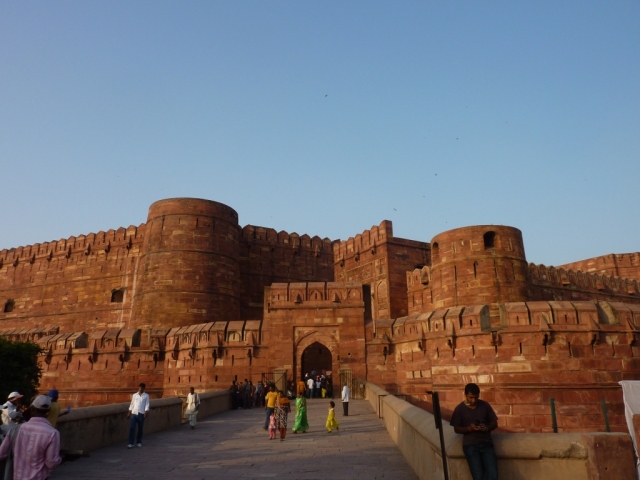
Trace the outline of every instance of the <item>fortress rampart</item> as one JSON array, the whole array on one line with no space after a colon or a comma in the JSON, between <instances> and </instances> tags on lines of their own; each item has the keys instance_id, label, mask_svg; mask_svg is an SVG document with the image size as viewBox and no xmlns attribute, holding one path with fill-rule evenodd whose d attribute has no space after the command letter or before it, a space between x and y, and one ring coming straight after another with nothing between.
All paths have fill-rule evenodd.
<instances>
[{"instance_id":1,"label":"fortress rampart","mask_svg":"<svg viewBox=\"0 0 640 480\"><path fill-rule=\"evenodd\" d=\"M66 331L85 329L124 326L130 321L135 272L146 231L146 225L133 226L65 239L0 251L0 320L18 322L23 328L58 327Z\"/></svg>"},{"instance_id":2,"label":"fortress rampart","mask_svg":"<svg viewBox=\"0 0 640 480\"><path fill-rule=\"evenodd\" d=\"M407 314L407 293L404 272L411 270L418 265L428 265L430 258L430 249L427 243L393 237L392 221L382 221L379 226L374 226L360 234L334 245L334 276L337 281L360 282L367 285L366 298L368 313L375 323L378 319L391 318Z\"/></svg>"},{"instance_id":3,"label":"fortress rampart","mask_svg":"<svg viewBox=\"0 0 640 480\"><path fill-rule=\"evenodd\" d=\"M483 398L491 402L508 431L551 432L550 398L554 398L558 407L558 418L560 431L590 431L603 428L604 423L599 401L602 397L610 407L609 420L616 431L626 431L621 391L618 384L620 380L639 379L640 306L613 302L522 302L499 304L499 326L492 325L488 305L445 308L397 319L387 327L386 333L392 346L387 350L386 367L396 369L398 391L411 394L414 403L428 407L427 389L439 391L444 413L449 414L460 401L459 389L467 382L480 384ZM377 350L381 346L369 345L368 350ZM367 370L372 371L375 366L370 364ZM368 351L368 358L373 358L372 352Z\"/></svg>"},{"instance_id":4,"label":"fortress rampart","mask_svg":"<svg viewBox=\"0 0 640 480\"><path fill-rule=\"evenodd\" d=\"M544 432L550 430L549 398L555 398L560 431L588 431L605 429L599 402L604 398L613 430L624 430L620 380L640 379L640 276L636 268L640 254L607 255L557 268L527 263L521 230L506 226L471 226L440 233L429 243L393 237L392 223L387 220L343 242L251 225L240 228L236 210L208 199L165 199L151 205L146 224L0 251L0 336L41 344L42 390L56 387L72 406L125 402L140 381L146 382L151 396L184 395L192 385L198 390L227 388L232 380L275 380L281 386L314 370L332 372L335 386L349 378L364 378L390 391L402 393L413 403L429 410L428 390L439 391L445 417L459 401L464 383L475 381L498 412L501 427L508 431Z\"/></svg>"},{"instance_id":5,"label":"fortress rampart","mask_svg":"<svg viewBox=\"0 0 640 480\"><path fill-rule=\"evenodd\" d=\"M327 238L322 239L318 236L300 235L258 226L246 225L242 231L242 244L240 248L242 318L262 318L264 285L292 281L303 281L307 280L328 281L333 280L333 241Z\"/></svg>"},{"instance_id":6,"label":"fortress rampart","mask_svg":"<svg viewBox=\"0 0 640 480\"><path fill-rule=\"evenodd\" d=\"M570 263L562 265L560 268L567 270L580 271L587 273L598 273L610 276L640 279L640 253L615 254L610 254Z\"/></svg>"},{"instance_id":7,"label":"fortress rampart","mask_svg":"<svg viewBox=\"0 0 640 480\"><path fill-rule=\"evenodd\" d=\"M276 231L272 229L250 226L240 229L236 211L220 203L207 200L178 198L158 201L150 207L147 222L141 225L0 251L0 322L13 319L25 328L58 327L63 331L98 328L164 328L218 320L262 318L262 298L265 286L280 281L333 280L333 242L329 239Z\"/></svg>"},{"instance_id":8,"label":"fortress rampart","mask_svg":"<svg viewBox=\"0 0 640 480\"><path fill-rule=\"evenodd\" d=\"M431 242L432 265L406 272L407 295L409 303L408 311L412 314L428 311L435 308L482 303L491 305L508 302L535 300L575 301L592 299L632 303L640 303L640 280L628 279L597 273L590 273L527 263L520 231L511 227L495 226L476 226L453 230L436 236ZM498 313L493 305L490 313L495 322Z\"/></svg>"}]
</instances>

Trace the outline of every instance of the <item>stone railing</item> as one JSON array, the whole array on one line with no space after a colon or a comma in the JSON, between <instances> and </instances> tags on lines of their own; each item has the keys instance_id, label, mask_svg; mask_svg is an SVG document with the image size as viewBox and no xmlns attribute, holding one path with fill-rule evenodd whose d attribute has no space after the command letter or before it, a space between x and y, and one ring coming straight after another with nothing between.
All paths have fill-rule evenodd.
<instances>
[{"instance_id":1,"label":"stone railing","mask_svg":"<svg viewBox=\"0 0 640 480\"><path fill-rule=\"evenodd\" d=\"M541 434L493 434L500 478L515 480L584 480L636 479L635 463L632 443L629 435L620 433L597 433ZM392 439L420 479L427 480L439 480L444 478L439 436L432 414L392 395L373 384L364 382L367 399L383 422ZM455 433L453 428L443 419L443 432L450 480L472 480L462 449L462 436Z\"/></svg>"},{"instance_id":2,"label":"stone railing","mask_svg":"<svg viewBox=\"0 0 640 480\"><path fill-rule=\"evenodd\" d=\"M108 405L78 408L59 419L57 427L61 435L61 450L76 452L80 451L87 452L118 443L126 444L128 440L129 422L126 417L130 403L120 403ZM182 423L183 401L177 397L150 400L150 411L144 423L144 431L145 435L177 427ZM201 405L199 410L198 419L203 418L231 409L229 392L225 390L200 393Z\"/></svg>"}]
</instances>

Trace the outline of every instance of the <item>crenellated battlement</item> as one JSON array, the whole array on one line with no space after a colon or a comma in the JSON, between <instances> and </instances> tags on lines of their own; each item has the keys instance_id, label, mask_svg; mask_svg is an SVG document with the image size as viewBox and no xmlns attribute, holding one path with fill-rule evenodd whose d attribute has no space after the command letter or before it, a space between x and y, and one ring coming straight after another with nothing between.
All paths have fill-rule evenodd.
<instances>
[{"instance_id":1,"label":"crenellated battlement","mask_svg":"<svg viewBox=\"0 0 640 480\"><path fill-rule=\"evenodd\" d=\"M307 234L299 235L295 232L291 233L284 231L277 232L275 229L251 225L246 225L242 230L242 239L250 245L253 244L268 245L289 247L292 249L302 249L314 252L327 252L329 253L333 251L333 241L326 237L323 239L318 236L311 237Z\"/></svg>"},{"instance_id":2,"label":"crenellated battlement","mask_svg":"<svg viewBox=\"0 0 640 480\"><path fill-rule=\"evenodd\" d=\"M105 232L91 233L87 235L72 236L68 238L55 241L40 243L8 249L0 250L0 268L12 264L18 265L23 262L33 263L37 260L42 259L50 260L56 257L65 256L69 257L74 254L81 253L88 255L102 251L108 253L113 249L124 247L130 248L135 244L141 244L144 239L146 224L142 223L138 226L121 227L116 230L111 229Z\"/></svg>"},{"instance_id":3,"label":"crenellated battlement","mask_svg":"<svg viewBox=\"0 0 640 480\"><path fill-rule=\"evenodd\" d=\"M582 271L586 273L597 273L640 280L640 252L616 254L608 254L562 265L558 268L563 268L567 270Z\"/></svg>"},{"instance_id":4,"label":"crenellated battlement","mask_svg":"<svg viewBox=\"0 0 640 480\"><path fill-rule=\"evenodd\" d=\"M269 295L269 304L270 308L298 306L303 306L307 307L309 303L320 306L341 306L346 304L361 305L363 301L362 290L362 284L355 282L303 282L298 283L275 283L271 285Z\"/></svg>"},{"instance_id":5,"label":"crenellated battlement","mask_svg":"<svg viewBox=\"0 0 640 480\"><path fill-rule=\"evenodd\" d=\"M535 264L531 263L528 265L531 282L537 285L546 285L564 288L572 288L592 291L602 293L610 293L618 295L640 295L640 284L637 280L597 273L592 273L550 266L548 267L543 264Z\"/></svg>"},{"instance_id":6,"label":"crenellated battlement","mask_svg":"<svg viewBox=\"0 0 640 480\"><path fill-rule=\"evenodd\" d=\"M491 309L490 305L463 306L433 310L396 319L391 324L391 331L396 341L413 334L427 338L434 334L441 336L444 332L454 336L469 333L495 335L496 330L503 334L511 332L529 333L537 335L553 332L581 331L586 332L625 332L640 336L640 305L617 302L595 301L536 301L506 303L497 305L500 316L500 325L496 327L490 323L489 313ZM634 341L632 336L628 341Z\"/></svg>"},{"instance_id":7,"label":"crenellated battlement","mask_svg":"<svg viewBox=\"0 0 640 480\"><path fill-rule=\"evenodd\" d=\"M409 291L414 291L422 289L427 287L431 280L431 270L429 266L425 266L421 268L417 268L412 271L406 272L407 286Z\"/></svg>"},{"instance_id":8,"label":"crenellated battlement","mask_svg":"<svg viewBox=\"0 0 640 480\"><path fill-rule=\"evenodd\" d=\"M375 248L393 238L393 229L392 222L388 220L384 220L377 226L373 226L368 230L349 238L345 241L335 242L333 249L335 259L343 259L351 257L367 250L371 250L375 253Z\"/></svg>"}]
</instances>

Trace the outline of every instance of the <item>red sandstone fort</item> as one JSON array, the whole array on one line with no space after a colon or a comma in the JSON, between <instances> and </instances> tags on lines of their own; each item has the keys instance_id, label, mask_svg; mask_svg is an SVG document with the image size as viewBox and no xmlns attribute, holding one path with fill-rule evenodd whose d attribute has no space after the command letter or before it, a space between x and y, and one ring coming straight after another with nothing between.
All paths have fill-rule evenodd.
<instances>
[{"instance_id":1,"label":"red sandstone fort","mask_svg":"<svg viewBox=\"0 0 640 480\"><path fill-rule=\"evenodd\" d=\"M464 383L476 382L497 411L502 429L515 432L551 432L550 397L556 401L559 432L603 430L601 399L607 404L612 431L626 431L619 380L640 380L640 253L611 254L557 267L527 263L521 231L507 226L472 226L440 233L428 243L394 237L389 220L343 242L248 225L241 229L236 210L209 200L178 198L159 201L150 206L147 224L0 251L0 335L10 339L36 342L43 348L41 390L57 387L65 401L73 405L93 405L126 401L142 380L153 397L184 395L192 385L199 390L227 389L233 379L296 379L313 370L369 380L391 392L404 394L411 403L430 409L428 391L438 390L445 415L460 401Z\"/></svg>"}]
</instances>

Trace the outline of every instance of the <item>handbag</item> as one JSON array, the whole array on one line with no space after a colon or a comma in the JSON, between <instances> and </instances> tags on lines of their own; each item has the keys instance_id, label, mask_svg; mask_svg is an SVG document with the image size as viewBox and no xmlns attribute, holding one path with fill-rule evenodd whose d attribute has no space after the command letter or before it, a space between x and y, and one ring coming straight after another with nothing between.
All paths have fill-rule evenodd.
<instances>
[{"instance_id":1,"label":"handbag","mask_svg":"<svg viewBox=\"0 0 640 480\"><path fill-rule=\"evenodd\" d=\"M0 470L1 475L0 480L13 480L14 476L13 474L14 468L14 448L16 440L20 426L19 425L8 432L7 436L9 438L10 446L8 455L5 462L4 469Z\"/></svg>"}]
</instances>

